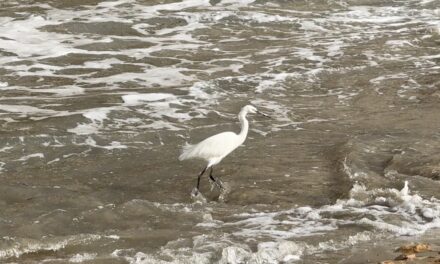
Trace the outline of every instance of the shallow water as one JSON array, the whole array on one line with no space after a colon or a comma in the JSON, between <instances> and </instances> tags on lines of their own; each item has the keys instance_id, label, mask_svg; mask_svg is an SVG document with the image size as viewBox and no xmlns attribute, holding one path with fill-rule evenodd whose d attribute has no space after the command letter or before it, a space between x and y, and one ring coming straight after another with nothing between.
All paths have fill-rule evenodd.
<instances>
[{"instance_id":1,"label":"shallow water","mask_svg":"<svg viewBox=\"0 0 440 264\"><path fill-rule=\"evenodd\" d=\"M0 128L0 259L3 263L354 263L356 258L364 259L363 252L383 244L394 245L406 239L426 239L436 244L435 234L440 226L440 142L439 122L440 82L440 3L434 0L374 1L196 0L127 0L111 1L89 0L7 0L0 3ZM240 130L236 115L241 107L250 103L273 116L270 120L252 115L248 140L214 170L230 191L222 195L203 178L201 192L205 199L192 199L190 193L204 164L196 161L178 162L177 157L185 142L195 143L219 131Z\"/></svg>"}]
</instances>

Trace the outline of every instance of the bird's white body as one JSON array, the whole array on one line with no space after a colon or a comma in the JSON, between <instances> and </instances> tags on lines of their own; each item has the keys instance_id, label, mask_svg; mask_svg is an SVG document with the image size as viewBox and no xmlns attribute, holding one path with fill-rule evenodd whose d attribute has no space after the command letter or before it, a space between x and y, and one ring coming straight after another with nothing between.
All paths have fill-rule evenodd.
<instances>
[{"instance_id":1,"label":"bird's white body","mask_svg":"<svg viewBox=\"0 0 440 264\"><path fill-rule=\"evenodd\" d=\"M217 164L226 156L234 150L244 142L244 137L243 140L240 136L233 132L224 132L212 136L206 139L195 145L188 145L184 146L183 151L179 158L180 160L184 160L194 158L205 159L208 163L208 168Z\"/></svg>"},{"instance_id":2,"label":"bird's white body","mask_svg":"<svg viewBox=\"0 0 440 264\"><path fill-rule=\"evenodd\" d=\"M197 158L206 160L208 163L207 168L208 168L217 164L225 157L239 146L243 144L247 136L249 125L246 116L248 112L256 112L256 109L252 106L244 106L238 115L241 125L241 132L237 134L233 132L223 132L212 136L204 140L197 144L193 145L188 145L184 146L182 153L179 157L180 160L184 160L188 159Z\"/></svg>"}]
</instances>

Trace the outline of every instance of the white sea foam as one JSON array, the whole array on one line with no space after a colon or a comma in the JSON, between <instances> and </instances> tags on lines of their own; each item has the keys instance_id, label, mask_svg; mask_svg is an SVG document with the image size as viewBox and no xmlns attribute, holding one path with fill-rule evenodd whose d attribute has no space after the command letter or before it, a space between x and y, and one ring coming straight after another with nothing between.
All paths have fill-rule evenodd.
<instances>
[{"instance_id":1,"label":"white sea foam","mask_svg":"<svg viewBox=\"0 0 440 264\"><path fill-rule=\"evenodd\" d=\"M422 0L421 3L422 5L426 5L435 1L437 0Z\"/></svg>"},{"instance_id":2,"label":"white sea foam","mask_svg":"<svg viewBox=\"0 0 440 264\"><path fill-rule=\"evenodd\" d=\"M17 258L24 254L32 253L42 251L57 251L66 247L70 245L79 245L92 242L101 239L101 236L97 235L90 235L82 234L78 235L56 238L48 238L40 240L39 241L30 239L4 238L3 239L5 243L10 244L10 246L5 246L0 249L0 259L5 259L13 257Z\"/></svg>"},{"instance_id":3,"label":"white sea foam","mask_svg":"<svg viewBox=\"0 0 440 264\"><path fill-rule=\"evenodd\" d=\"M302 21L301 23L300 21L301 27L301 29L307 31L327 32L330 31L323 27L316 24L316 22L312 21Z\"/></svg>"},{"instance_id":4,"label":"white sea foam","mask_svg":"<svg viewBox=\"0 0 440 264\"><path fill-rule=\"evenodd\" d=\"M86 135L99 133L99 128L97 127L93 124L85 124L81 123L83 124L78 124L75 128L67 129L68 132L73 133L79 135Z\"/></svg>"},{"instance_id":5,"label":"white sea foam","mask_svg":"<svg viewBox=\"0 0 440 264\"><path fill-rule=\"evenodd\" d=\"M55 115L59 112L53 110L47 109L41 109L36 107L24 105L10 105L0 104L0 111L4 111L14 113L25 115Z\"/></svg>"},{"instance_id":6,"label":"white sea foam","mask_svg":"<svg viewBox=\"0 0 440 264\"><path fill-rule=\"evenodd\" d=\"M315 61L324 62L325 60L320 56L314 55L314 51L312 49L306 48L296 48L297 52L296 50L295 55L299 56L301 58L306 59L311 61Z\"/></svg>"},{"instance_id":7,"label":"white sea foam","mask_svg":"<svg viewBox=\"0 0 440 264\"><path fill-rule=\"evenodd\" d=\"M291 241L263 242L258 244L257 252L253 252L249 247L244 244L233 243L227 239L219 239L215 237L207 235L202 235L193 237L194 248L184 248L180 247L176 250L176 246L180 244L180 240L169 242L166 246L161 248L159 254L150 254L139 252L133 255L126 251L122 250L115 250L111 256L122 258L133 264L142 264L159 263L163 264L182 263L189 263L206 264L215 262L224 264L229 263L261 263L259 264L272 263L276 264L283 262L300 260L305 248L304 246ZM218 258L212 251L213 248L221 251L221 256ZM162 256L167 256L165 260Z\"/></svg>"},{"instance_id":8,"label":"white sea foam","mask_svg":"<svg viewBox=\"0 0 440 264\"><path fill-rule=\"evenodd\" d=\"M223 4L230 4L236 6L242 6L249 5L255 2L255 0L237 0L239 1L233 0L221 0L220 3Z\"/></svg>"},{"instance_id":9,"label":"white sea foam","mask_svg":"<svg viewBox=\"0 0 440 264\"><path fill-rule=\"evenodd\" d=\"M97 254L95 253L85 253L79 254L80 253L76 254L69 259L70 262L75 263L80 263L92 260L96 258Z\"/></svg>"},{"instance_id":10,"label":"white sea foam","mask_svg":"<svg viewBox=\"0 0 440 264\"><path fill-rule=\"evenodd\" d=\"M96 61L87 61L82 65L86 68L91 68L106 69L110 69L112 66L112 64L121 64L124 62L118 59L112 58L111 59L107 59ZM79 66L73 66L77 68Z\"/></svg>"},{"instance_id":11,"label":"white sea foam","mask_svg":"<svg viewBox=\"0 0 440 264\"><path fill-rule=\"evenodd\" d=\"M107 149L107 150L120 149L124 149L129 148L125 145L124 145L117 141L113 141L109 144L111 145L104 145L106 146L98 145L97 143L93 138L89 137L85 140L85 144L91 146L91 147Z\"/></svg>"},{"instance_id":12,"label":"white sea foam","mask_svg":"<svg viewBox=\"0 0 440 264\"><path fill-rule=\"evenodd\" d=\"M122 96L122 99L126 105L135 105L144 103L149 102L158 101L168 99L173 99L176 97L172 94L162 93L150 93L146 94L131 94Z\"/></svg>"},{"instance_id":13,"label":"white sea foam","mask_svg":"<svg viewBox=\"0 0 440 264\"><path fill-rule=\"evenodd\" d=\"M102 123L104 120L108 118L108 114L114 109L112 108L98 108L94 109L90 109L83 113L83 116L95 122L99 122Z\"/></svg>"},{"instance_id":14,"label":"white sea foam","mask_svg":"<svg viewBox=\"0 0 440 264\"><path fill-rule=\"evenodd\" d=\"M48 88L30 89L24 89L34 93L48 93L57 94L55 95L61 97L72 96L82 94L84 94L85 90L85 89L80 87L74 86L71 86L67 87Z\"/></svg>"},{"instance_id":15,"label":"white sea foam","mask_svg":"<svg viewBox=\"0 0 440 264\"><path fill-rule=\"evenodd\" d=\"M270 116L276 118L277 121L282 122L283 125L295 123L291 120L290 116L290 112L289 108L275 101L259 99L255 99L250 102L257 107L264 109ZM275 127L276 129L276 124Z\"/></svg>"},{"instance_id":16,"label":"white sea foam","mask_svg":"<svg viewBox=\"0 0 440 264\"><path fill-rule=\"evenodd\" d=\"M109 113L118 108L112 107L105 107L101 108L98 108L90 109L82 111L82 116L83 116L93 122L89 123L82 123L78 124L75 128L67 129L68 132L73 133L79 135L87 135L92 134L99 133L99 130L104 127L104 120L108 119L108 117Z\"/></svg>"},{"instance_id":17,"label":"white sea foam","mask_svg":"<svg viewBox=\"0 0 440 264\"><path fill-rule=\"evenodd\" d=\"M6 163L2 162L0 162L0 173L1 173L5 170L4 166L5 168Z\"/></svg>"},{"instance_id":18,"label":"white sea foam","mask_svg":"<svg viewBox=\"0 0 440 264\"><path fill-rule=\"evenodd\" d=\"M348 22L365 23L378 24L394 23L407 21L407 17L404 16L392 15L400 10L398 7L377 7L357 6L349 7L350 11L341 13L335 13L330 19L330 20L343 22L347 23Z\"/></svg>"},{"instance_id":19,"label":"white sea foam","mask_svg":"<svg viewBox=\"0 0 440 264\"><path fill-rule=\"evenodd\" d=\"M17 160L20 161L26 161L33 158L43 158L45 157L44 153L35 153L33 154L27 155L22 157L19 159Z\"/></svg>"},{"instance_id":20,"label":"white sea foam","mask_svg":"<svg viewBox=\"0 0 440 264\"><path fill-rule=\"evenodd\" d=\"M211 230L223 227L226 230L233 230L232 234L226 234L222 236L202 234L192 238L193 248L181 248L178 241L169 243L156 254L147 254L139 251L136 255L119 252L114 252L116 257L122 257L131 263L210 263L214 261L220 263L273 263L294 262L300 260L305 256L319 254L326 251L334 251L341 250L376 239L381 239L395 235L410 235L421 234L432 228L440 227L440 202L434 198L427 200L416 194L411 194L410 183L406 182L401 189L387 188L370 190L365 186L355 182L348 199L338 200L334 205L326 205L316 208L305 206L282 211L268 212L258 211L234 214L225 222L215 220L210 213L203 213L202 222L198 227ZM293 241L305 237L327 234L353 224L371 226L374 230L358 232L345 237L327 240L323 239L313 244ZM252 251L246 243L236 241L251 241L255 239L265 241L257 243L257 249ZM220 252L220 256L213 254L212 247ZM355 174L354 169L346 169L346 173ZM186 213L191 213L192 209L179 212ZM168 261L163 260L162 256L168 256ZM397 216L401 221L393 221ZM352 180L360 179L353 175ZM207 247L212 250L206 252ZM179 205L172 208L180 208Z\"/></svg>"},{"instance_id":21,"label":"white sea foam","mask_svg":"<svg viewBox=\"0 0 440 264\"><path fill-rule=\"evenodd\" d=\"M355 183L350 193L350 197L345 200L338 200L334 205L326 205L318 208L302 207L284 211L270 212L242 213L234 216L238 219L224 224L226 226L235 226L234 237L240 237L244 239L261 238L271 239L275 241L288 240L305 236L312 236L318 234L324 234L334 231L348 224L360 224L372 227L380 232L367 231L351 235L344 241L323 241L316 245L309 245L302 247L309 254L330 250L339 250L372 239L378 235L386 236L383 230L392 235L416 235L425 233L429 229L440 227L440 201L434 198L426 199L416 194L411 194L409 185L407 181L401 190L390 188L368 190L364 185ZM247 250L242 247L238 248L233 247L223 252L224 260L238 254L243 255ZM357 216L366 216L359 220L356 220ZM342 215L353 217L339 217ZM352 179L358 179L356 175ZM395 221L397 217L400 221Z\"/></svg>"},{"instance_id":22,"label":"white sea foam","mask_svg":"<svg viewBox=\"0 0 440 264\"><path fill-rule=\"evenodd\" d=\"M406 40L389 40L384 44L396 47L399 47L410 46L414 47L416 45L413 45L410 41Z\"/></svg>"},{"instance_id":23,"label":"white sea foam","mask_svg":"<svg viewBox=\"0 0 440 264\"><path fill-rule=\"evenodd\" d=\"M32 64L11 64L4 67L14 71L16 75L53 76L73 77L66 75L61 75L55 72L63 69L84 68L109 69L115 64L124 64L121 58L108 58L100 60L87 61L80 65L68 65L58 66L40 63L36 58L51 57L76 52L91 54L122 55L138 59L149 57L153 52L165 50L197 50L202 47L211 49L211 43L197 38L193 33L197 29L208 28L215 23L222 23L226 20L254 23L288 23L300 25L300 29L308 32L335 34L331 29L336 25L346 30L345 24L355 27L360 23L387 24L384 22L406 23L408 10L406 6L398 7L378 7L352 6L345 10L335 12L324 18L307 17L313 13L291 10L275 13L265 9L240 9L244 6L252 5L255 1L221 1L214 7L208 0L192 0L171 3L143 6L134 1L111 1L90 6L86 9L72 10L54 9L45 4L47 14L43 16L33 16L18 20L2 18L3 27L11 27L4 33L14 41L20 42L15 29L23 29L28 38L18 44L25 45L26 49L10 44L6 38L0 41L5 46L11 46L9 52L31 50L35 52ZM91 74L73 76L78 81L85 84L105 84L106 89L117 89L125 82L137 82L147 86L171 86L188 85L198 79L188 74L187 67L157 67L147 66L143 63L134 63L145 68L145 72L141 73L126 72L104 77L96 77ZM70 21L76 21L79 17L85 22L111 22L132 23L132 28L146 34L145 36L103 36L79 34L74 38L72 34L44 31L39 28L48 25L56 25ZM314 81L315 75L324 71L319 66L324 65L337 57L344 55L344 47L350 45L350 38L358 38L360 34L351 34L349 38L332 38L332 41L316 41L314 47L307 46L293 51L295 55L318 66L308 70L304 75L311 77L310 81ZM268 73L246 76L248 81L252 79L259 80L256 91L260 93L270 90L280 95L284 94L285 83L301 74L293 72L280 72L272 73ZM78 50L76 46L95 43L112 43L116 38L154 43L150 48L113 51L94 51ZM180 122L186 122L195 117L202 117L207 111L204 107L198 112L193 111L192 116L184 115L173 105L157 104L156 109L142 114L173 117ZM152 27L152 23L138 23L136 18L153 18L162 16L165 12L171 17L184 19L187 24L156 30L154 36L146 30ZM190 95L196 97L205 97L206 101L197 103L182 99L178 96L174 102L195 107L213 105L218 101L207 102L209 97L214 100L225 95L217 92L216 87L207 93L197 89L197 84L190 88ZM86 90L77 86L31 89L13 86L5 88L34 92L50 93L60 97L84 94ZM251 62L248 58L240 56L237 63L222 68L210 63L205 72L214 73L228 69L240 74L243 66ZM155 120L153 124L144 127L154 129L179 129L180 124L165 120ZM80 134L92 134L103 128L85 123L68 131ZM420 17L421 22L434 26L438 23L431 18L439 10L434 10ZM284 64L282 58L278 62L268 59L269 68L275 68ZM346 94L337 94L341 101L354 97ZM124 15L129 5L132 14L130 18ZM397 46L399 40L389 40L388 44ZM371 57L370 65L377 65L375 61L379 57ZM273 53L280 53L283 49L273 48ZM270 53L266 48L258 52L264 54ZM277 11L276 6L266 5L273 11ZM61 116L69 113L46 113ZM31 56L20 52L18 56ZM322 48L327 51L327 55L323 55ZM210 85L203 83L204 90ZM215 47L217 51L223 53L222 49ZM32 49L34 44L41 49ZM258 36L263 39L271 36ZM186 64L190 61L180 60ZM162 108L166 113L160 114ZM244 41L245 37L237 40ZM282 38L276 36L274 40Z\"/></svg>"},{"instance_id":24,"label":"white sea foam","mask_svg":"<svg viewBox=\"0 0 440 264\"><path fill-rule=\"evenodd\" d=\"M222 253L222 257L218 263L224 264L231 263L271 263L275 264L284 262L300 260L302 254L305 248L291 241L279 241L277 242L263 242L258 244L258 250L254 253L248 248L236 245L227 247L223 249Z\"/></svg>"},{"instance_id":25,"label":"white sea foam","mask_svg":"<svg viewBox=\"0 0 440 264\"><path fill-rule=\"evenodd\" d=\"M379 84L383 81L384 81L392 79L400 79L407 78L408 76L407 74L403 73L397 73L399 74L395 74L380 76L370 80L371 83L375 84Z\"/></svg>"},{"instance_id":26,"label":"white sea foam","mask_svg":"<svg viewBox=\"0 0 440 264\"><path fill-rule=\"evenodd\" d=\"M70 35L66 35L41 31L37 29L37 28L52 24L56 24L56 21L48 20L41 16L30 16L29 18L22 20L14 20L3 23L0 27L4 38L0 39L0 48L6 51L14 53L20 57L43 56L48 57L61 56L77 50L64 43L63 45L63 41L70 39Z\"/></svg>"},{"instance_id":27,"label":"white sea foam","mask_svg":"<svg viewBox=\"0 0 440 264\"><path fill-rule=\"evenodd\" d=\"M153 68L151 69L147 69L142 73L122 73L114 75L110 77L92 78L87 78L83 80L86 83L93 84L106 83L111 84L115 84L122 83L134 80L152 86L156 85L161 86L174 86L183 85L187 83L192 80L192 78L181 73L185 69L165 68Z\"/></svg>"},{"instance_id":28,"label":"white sea foam","mask_svg":"<svg viewBox=\"0 0 440 264\"><path fill-rule=\"evenodd\" d=\"M255 89L257 93L262 93L266 90L272 90L270 91L277 90L285 90L282 84L288 80L288 79L292 79L297 78L301 75L297 73L278 73L280 74L267 75L263 76L271 79L269 79L260 81L258 85Z\"/></svg>"},{"instance_id":29,"label":"white sea foam","mask_svg":"<svg viewBox=\"0 0 440 264\"><path fill-rule=\"evenodd\" d=\"M360 243L367 242L383 237L382 235L376 235L369 231L364 231L354 235L350 235L347 239L340 241L329 240L320 242L316 245L306 245L306 252L311 255L327 251L332 251L343 250L347 248L350 248Z\"/></svg>"},{"instance_id":30,"label":"white sea foam","mask_svg":"<svg viewBox=\"0 0 440 264\"><path fill-rule=\"evenodd\" d=\"M290 22L297 21L297 19L293 17L289 17L278 15L273 15L262 13L255 12L249 13L250 12L246 13L240 14L239 15L240 20L248 20L253 22L262 23L271 23L276 22L274 23L281 22Z\"/></svg>"},{"instance_id":31,"label":"white sea foam","mask_svg":"<svg viewBox=\"0 0 440 264\"><path fill-rule=\"evenodd\" d=\"M6 146L2 148L0 148L0 152L6 152L11 149L13 149L13 147L11 146Z\"/></svg>"},{"instance_id":32,"label":"white sea foam","mask_svg":"<svg viewBox=\"0 0 440 264\"><path fill-rule=\"evenodd\" d=\"M333 40L335 41L331 42L327 49L328 53L328 56L332 57L337 56L341 56L344 54L341 48L347 45L341 40Z\"/></svg>"},{"instance_id":33,"label":"white sea foam","mask_svg":"<svg viewBox=\"0 0 440 264\"><path fill-rule=\"evenodd\" d=\"M353 188L351 195L352 199L344 203L353 204L353 198L355 201L357 197L368 197L368 200L358 200L357 205L364 206L373 200L391 207L391 212L386 206L381 210L377 210L381 207L374 207L374 210L368 211L376 217L374 221L367 218L362 218L361 223L372 226L378 229L401 235L415 235L425 233L427 230L440 227L440 218L429 218L429 220L422 220L423 213L427 211L429 216L436 216L440 215L440 201L434 198L429 199L425 199L416 194L410 194L410 190L406 181L404 186L401 191L394 189L382 189L368 190L364 187ZM390 223L385 219L396 211L400 214L401 222L397 224L393 222ZM361 208L352 208L352 210L361 210Z\"/></svg>"}]
</instances>

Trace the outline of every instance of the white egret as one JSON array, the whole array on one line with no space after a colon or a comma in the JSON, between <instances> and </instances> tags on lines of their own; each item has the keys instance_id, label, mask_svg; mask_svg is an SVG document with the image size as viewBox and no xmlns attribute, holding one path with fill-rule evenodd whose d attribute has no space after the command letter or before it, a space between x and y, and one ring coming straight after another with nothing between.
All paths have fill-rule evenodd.
<instances>
[{"instance_id":1,"label":"white egret","mask_svg":"<svg viewBox=\"0 0 440 264\"><path fill-rule=\"evenodd\" d=\"M252 105L245 105L237 115L241 125L241 130L239 134L230 131L217 134L205 139L199 143L194 145L187 144L183 149L181 155L179 156L179 160L194 159L201 159L206 160L208 164L204 168L198 176L196 188L194 194L197 195L199 190L200 180L207 169L210 169L209 177L219 188L223 189L223 187L219 180L212 175L214 165L217 165L220 161L244 142L248 134L249 124L245 116L249 113L258 113L266 117L269 117L267 115L260 112Z\"/></svg>"}]
</instances>

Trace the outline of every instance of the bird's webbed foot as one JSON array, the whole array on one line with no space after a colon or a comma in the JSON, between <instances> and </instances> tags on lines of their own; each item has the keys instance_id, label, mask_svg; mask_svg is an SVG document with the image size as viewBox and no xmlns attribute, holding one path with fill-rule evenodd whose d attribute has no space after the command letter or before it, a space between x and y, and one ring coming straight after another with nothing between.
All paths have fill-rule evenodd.
<instances>
[{"instance_id":1,"label":"bird's webbed foot","mask_svg":"<svg viewBox=\"0 0 440 264\"><path fill-rule=\"evenodd\" d=\"M196 188L193 188L192 192L191 190L191 196L193 197L197 196L200 192L199 192L198 188L194 187Z\"/></svg>"},{"instance_id":2,"label":"bird's webbed foot","mask_svg":"<svg viewBox=\"0 0 440 264\"><path fill-rule=\"evenodd\" d=\"M191 198L194 202L199 203L206 203L206 199L198 189L198 188L195 187L192 191L191 194Z\"/></svg>"},{"instance_id":3,"label":"bird's webbed foot","mask_svg":"<svg viewBox=\"0 0 440 264\"><path fill-rule=\"evenodd\" d=\"M219 178L213 177L215 176L210 175L211 190L212 192L214 188L217 187L221 190L224 190L224 187L222 182Z\"/></svg>"}]
</instances>

